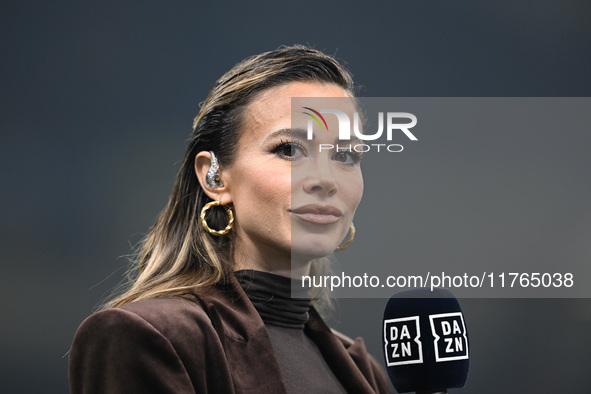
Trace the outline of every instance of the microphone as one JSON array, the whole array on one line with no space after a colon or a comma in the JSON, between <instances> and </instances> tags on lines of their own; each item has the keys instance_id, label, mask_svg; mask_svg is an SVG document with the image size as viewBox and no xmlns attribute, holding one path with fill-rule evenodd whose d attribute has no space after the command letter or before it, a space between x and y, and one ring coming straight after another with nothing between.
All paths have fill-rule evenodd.
<instances>
[{"instance_id":1,"label":"microphone","mask_svg":"<svg viewBox=\"0 0 591 394\"><path fill-rule=\"evenodd\" d=\"M405 290L393 295L387 303L384 313L383 327L384 355L389 376L395 388L399 393L414 392L424 394L447 393L447 389L464 387L469 369L469 341L463 314L458 301L450 290L436 288L417 288Z\"/></svg>"}]
</instances>

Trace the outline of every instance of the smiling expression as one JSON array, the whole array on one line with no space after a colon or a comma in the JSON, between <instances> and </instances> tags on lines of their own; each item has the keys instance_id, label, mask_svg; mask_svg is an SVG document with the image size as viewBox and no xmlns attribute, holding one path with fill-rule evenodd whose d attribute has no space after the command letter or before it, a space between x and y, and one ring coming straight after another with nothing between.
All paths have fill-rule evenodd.
<instances>
[{"instance_id":1,"label":"smiling expression","mask_svg":"<svg viewBox=\"0 0 591 394\"><path fill-rule=\"evenodd\" d=\"M290 269L292 263L305 264L314 258L325 256L333 252L345 236L363 192L363 183L358 153L325 148L318 152L318 144L335 144L338 128L326 116L330 132L316 133L312 142L306 139L305 128L292 126L291 97L351 97L349 93L336 85L311 82L293 82L265 90L257 95L245 109L234 162L222 172L235 213L235 259L238 268L246 267L270 271ZM300 118L293 118L294 124L304 124L308 120L303 113Z\"/></svg>"}]
</instances>

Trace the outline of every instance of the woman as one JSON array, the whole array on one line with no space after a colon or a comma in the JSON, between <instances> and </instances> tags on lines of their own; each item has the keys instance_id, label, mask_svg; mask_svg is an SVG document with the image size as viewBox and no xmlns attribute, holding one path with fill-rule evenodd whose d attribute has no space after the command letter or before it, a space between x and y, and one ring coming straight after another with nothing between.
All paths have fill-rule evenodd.
<instances>
[{"instance_id":1,"label":"woman","mask_svg":"<svg viewBox=\"0 0 591 394\"><path fill-rule=\"evenodd\" d=\"M316 274L327 264L323 258L335 250L351 228L350 238L354 235L353 216L361 197L363 185L358 156L353 152L315 149L312 143L333 142L335 133L317 133L313 142L302 137L301 130L292 130L291 97L331 97L352 98L353 83L350 74L331 57L304 46L285 47L244 60L217 81L194 121L194 130L169 202L144 241L138 257L138 273L128 290L82 323L75 336L70 355L70 384L72 393L189 393L390 392L390 386L378 364L366 353L362 340L353 341L327 328L314 306L321 297L292 298L290 288L301 289L298 275Z\"/></svg>"}]
</instances>

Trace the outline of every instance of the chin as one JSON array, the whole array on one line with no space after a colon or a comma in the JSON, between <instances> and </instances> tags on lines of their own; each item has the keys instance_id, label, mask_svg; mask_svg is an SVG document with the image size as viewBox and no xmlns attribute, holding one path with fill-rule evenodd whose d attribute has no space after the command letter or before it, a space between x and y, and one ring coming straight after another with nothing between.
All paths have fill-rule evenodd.
<instances>
[{"instance_id":1,"label":"chin","mask_svg":"<svg viewBox=\"0 0 591 394\"><path fill-rule=\"evenodd\" d=\"M310 242L306 242L306 240L300 240L296 243L292 241L291 250L291 255L293 260L304 260L308 261L319 258L325 257L331 254L336 248L334 241L330 242L329 241L323 242L319 238L314 240L310 240Z\"/></svg>"}]
</instances>

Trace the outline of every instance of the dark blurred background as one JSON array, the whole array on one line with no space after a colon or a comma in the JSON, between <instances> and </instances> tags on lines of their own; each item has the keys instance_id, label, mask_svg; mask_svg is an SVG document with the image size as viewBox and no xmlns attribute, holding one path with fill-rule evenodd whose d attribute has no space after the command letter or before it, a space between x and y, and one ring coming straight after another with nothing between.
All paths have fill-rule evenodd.
<instances>
[{"instance_id":1,"label":"dark blurred background","mask_svg":"<svg viewBox=\"0 0 591 394\"><path fill-rule=\"evenodd\" d=\"M2 78L0 89L1 224L0 271L1 338L0 393L67 393L67 352L77 326L120 281L132 246L141 239L167 200L198 106L215 80L242 58L287 44L305 43L341 58L353 72L362 96L590 96L591 88L591 4L587 1L387 2L248 2L199 4L191 1L110 1L90 2L58 1L3 1L0 5L0 67ZM462 299L472 343L472 370L464 393L588 392L590 386L591 344L591 300L545 299L532 300ZM381 360L380 328L385 299L341 300L332 322L349 336L363 336L371 352Z\"/></svg>"}]
</instances>

